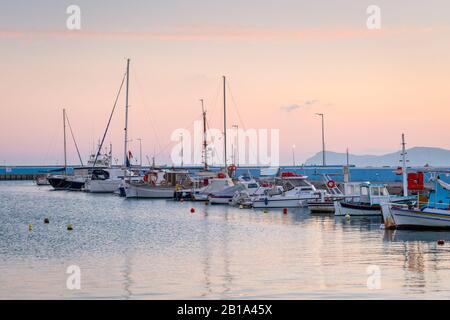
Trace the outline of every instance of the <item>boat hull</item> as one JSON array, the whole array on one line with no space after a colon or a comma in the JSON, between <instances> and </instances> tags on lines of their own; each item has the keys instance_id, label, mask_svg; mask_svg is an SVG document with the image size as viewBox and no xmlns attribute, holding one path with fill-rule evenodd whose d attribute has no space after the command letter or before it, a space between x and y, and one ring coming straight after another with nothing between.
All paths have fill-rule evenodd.
<instances>
[{"instance_id":1,"label":"boat hull","mask_svg":"<svg viewBox=\"0 0 450 320\"><path fill-rule=\"evenodd\" d=\"M384 220L387 221L386 227L390 228L405 229L450 229L450 210L437 209L427 208L422 210L393 207L387 204L382 207Z\"/></svg>"},{"instance_id":2,"label":"boat hull","mask_svg":"<svg viewBox=\"0 0 450 320\"><path fill-rule=\"evenodd\" d=\"M253 201L253 207L256 208L291 208L306 207L307 205L307 200L299 198L291 198L293 199L285 198L280 199L268 198L264 198L262 199L260 198Z\"/></svg>"},{"instance_id":3,"label":"boat hull","mask_svg":"<svg viewBox=\"0 0 450 320\"><path fill-rule=\"evenodd\" d=\"M210 198L209 196L209 203L212 204L231 204L232 200L232 197L215 197L211 196Z\"/></svg>"},{"instance_id":4,"label":"boat hull","mask_svg":"<svg viewBox=\"0 0 450 320\"><path fill-rule=\"evenodd\" d=\"M343 216L347 215L354 216L381 216L382 214L381 210L381 206L377 205L369 205L354 203L348 203L344 201L338 202L340 201L334 201L335 213L336 216Z\"/></svg>"},{"instance_id":5,"label":"boat hull","mask_svg":"<svg viewBox=\"0 0 450 320\"><path fill-rule=\"evenodd\" d=\"M56 190L65 190L69 189L70 185L71 185L70 181L68 181L66 176L60 176L56 177L48 177L47 179L50 185Z\"/></svg>"},{"instance_id":6,"label":"boat hull","mask_svg":"<svg viewBox=\"0 0 450 320\"><path fill-rule=\"evenodd\" d=\"M85 184L85 191L92 193L114 193L119 188L121 184L121 180L88 180Z\"/></svg>"},{"instance_id":7,"label":"boat hull","mask_svg":"<svg viewBox=\"0 0 450 320\"><path fill-rule=\"evenodd\" d=\"M125 192L126 198L148 198L161 199L165 198L167 199L174 198L175 188L158 187L146 185L137 185L127 184L125 187Z\"/></svg>"}]
</instances>

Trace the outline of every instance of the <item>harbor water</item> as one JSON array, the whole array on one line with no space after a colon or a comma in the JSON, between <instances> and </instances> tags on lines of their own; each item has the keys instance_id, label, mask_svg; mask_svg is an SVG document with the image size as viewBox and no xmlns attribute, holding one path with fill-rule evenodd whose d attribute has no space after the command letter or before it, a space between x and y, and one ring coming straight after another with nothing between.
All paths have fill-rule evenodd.
<instances>
[{"instance_id":1,"label":"harbor water","mask_svg":"<svg viewBox=\"0 0 450 320\"><path fill-rule=\"evenodd\" d=\"M285 215L282 209L259 210L167 200L131 200L112 195L104 195L65 191L53 191L47 186L38 187L30 181L2 181L0 187L0 299L236 299L431 299L450 299L450 232L423 231L388 231L380 228L381 218L339 218L332 215L311 215L307 209L290 209ZM80 269L80 290L67 287L68 269L71 265ZM73 230L67 230L67 224L72 224ZM436 244L438 240L445 240L443 245Z\"/></svg>"}]
</instances>

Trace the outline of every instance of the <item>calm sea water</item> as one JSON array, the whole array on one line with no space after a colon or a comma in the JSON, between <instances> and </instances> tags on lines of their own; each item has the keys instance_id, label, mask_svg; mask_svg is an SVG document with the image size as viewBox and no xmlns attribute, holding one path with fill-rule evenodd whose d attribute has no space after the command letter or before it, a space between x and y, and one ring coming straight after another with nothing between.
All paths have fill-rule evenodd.
<instances>
[{"instance_id":1,"label":"calm sea water","mask_svg":"<svg viewBox=\"0 0 450 320\"><path fill-rule=\"evenodd\" d=\"M244 298L273 299L321 299L450 298L450 234L446 232L388 231L380 229L380 218L353 218L349 221L329 215L310 215L306 209L290 210L286 216L279 210L272 209L268 212L235 208L227 206L207 206L202 203L180 203L169 200L128 200L112 195L97 195L78 192L51 191L49 187L38 187L29 182L1 182L0 187L0 299L50 299L57 298L80 299L102 298L113 299L215 298L222 299ZM70 290L66 288L67 268L75 264L81 269L81 290ZM369 289L366 282L371 283L379 279L380 289ZM438 238L448 240L443 246L437 245ZM65 230L68 223L73 225L74 231ZM190 213L190 207L196 207L196 213ZM42 223L45 218L51 219L49 224ZM30 223L34 226L31 232L27 229Z\"/></svg>"}]
</instances>

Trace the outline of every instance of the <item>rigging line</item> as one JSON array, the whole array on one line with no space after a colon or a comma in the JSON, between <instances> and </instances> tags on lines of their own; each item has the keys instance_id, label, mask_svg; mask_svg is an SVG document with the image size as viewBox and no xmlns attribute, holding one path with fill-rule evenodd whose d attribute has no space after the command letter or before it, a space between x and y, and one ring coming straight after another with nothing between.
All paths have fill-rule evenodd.
<instances>
[{"instance_id":1,"label":"rigging line","mask_svg":"<svg viewBox=\"0 0 450 320\"><path fill-rule=\"evenodd\" d=\"M170 141L156 154L154 155L157 156L159 155L164 151L172 144L174 143L174 141ZM196 120L199 120L199 118L195 118L193 122L192 120L189 125L187 125L181 129L190 129Z\"/></svg>"},{"instance_id":2,"label":"rigging line","mask_svg":"<svg viewBox=\"0 0 450 320\"><path fill-rule=\"evenodd\" d=\"M95 159L93 163L93 167L95 167L99 154L100 156L101 149L102 147L111 122L112 117L118 101L124 82L127 75L126 73L125 73L122 79L122 81L118 91L116 97L107 125L107 126L103 135L102 140L98 148Z\"/></svg>"},{"instance_id":3,"label":"rigging line","mask_svg":"<svg viewBox=\"0 0 450 320\"><path fill-rule=\"evenodd\" d=\"M233 102L233 104L235 108L238 118L242 125L245 130L246 130L246 127L240 115L237 104L235 100L230 86L229 87L229 82L228 80L226 84L228 89Z\"/></svg>"},{"instance_id":4,"label":"rigging line","mask_svg":"<svg viewBox=\"0 0 450 320\"><path fill-rule=\"evenodd\" d=\"M214 119L214 116L217 110L218 110L217 106L219 98L219 94L221 87L221 79L219 79L216 87L215 98L213 101L214 102L211 109L208 109L208 118L210 119Z\"/></svg>"},{"instance_id":5,"label":"rigging line","mask_svg":"<svg viewBox=\"0 0 450 320\"><path fill-rule=\"evenodd\" d=\"M161 149L161 145L159 136L158 131L154 122L153 123L153 119L149 113L150 109L151 108L147 108L147 103L141 92L143 92L142 87L137 75L138 74L136 70L135 70L133 66L131 66L133 72L132 76L136 83L139 90L139 96L143 105L144 105L144 109L150 121L151 126L153 131L156 138L156 144L157 142L159 148Z\"/></svg>"},{"instance_id":6,"label":"rigging line","mask_svg":"<svg viewBox=\"0 0 450 320\"><path fill-rule=\"evenodd\" d=\"M236 101L235 101L230 85L229 87L229 82L228 80L226 84L230 94L233 104L235 107L235 108L238 118L242 125L245 131L246 129L247 131L245 124L242 119L239 112ZM256 155L254 151L252 148L249 148L249 152L251 149L252 155L256 158L254 159L258 159L257 153ZM238 152L239 154L239 149ZM245 159L245 154L244 157Z\"/></svg>"},{"instance_id":7,"label":"rigging line","mask_svg":"<svg viewBox=\"0 0 450 320\"><path fill-rule=\"evenodd\" d=\"M209 144L207 145L211 148L209 149L215 153L213 154L217 154L217 149L215 148L215 144L212 145L212 149L211 146L211 144ZM209 123L207 119L206 122L208 130L210 130L211 129ZM212 162L214 159L214 157L212 157L211 160ZM218 138L220 139L223 137ZM214 165L213 162L212 165Z\"/></svg>"},{"instance_id":8,"label":"rigging line","mask_svg":"<svg viewBox=\"0 0 450 320\"><path fill-rule=\"evenodd\" d=\"M81 155L80 154L78 146L74 135L73 132L66 110L65 114L66 118L70 131L74 144L76 148L77 153L80 161L81 165L84 166Z\"/></svg>"}]
</instances>

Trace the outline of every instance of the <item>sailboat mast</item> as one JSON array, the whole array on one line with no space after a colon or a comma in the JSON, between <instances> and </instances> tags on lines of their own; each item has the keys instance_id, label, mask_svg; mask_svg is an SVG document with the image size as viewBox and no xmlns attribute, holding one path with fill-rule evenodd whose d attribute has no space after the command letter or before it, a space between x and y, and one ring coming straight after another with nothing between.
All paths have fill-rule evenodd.
<instances>
[{"instance_id":1,"label":"sailboat mast","mask_svg":"<svg viewBox=\"0 0 450 320\"><path fill-rule=\"evenodd\" d=\"M224 162L225 170L227 167L227 139L226 132L227 128L226 117L226 78L227 77L223 76L223 97L224 115Z\"/></svg>"},{"instance_id":2,"label":"sailboat mast","mask_svg":"<svg viewBox=\"0 0 450 320\"><path fill-rule=\"evenodd\" d=\"M407 173L406 154L406 149L405 136L406 135L402 134L402 166L403 186L403 194L405 197L408 196L408 192Z\"/></svg>"},{"instance_id":3,"label":"sailboat mast","mask_svg":"<svg viewBox=\"0 0 450 320\"><path fill-rule=\"evenodd\" d=\"M64 173L67 174L67 160L66 143L66 115L65 108L63 108L63 124L64 142Z\"/></svg>"},{"instance_id":4,"label":"sailboat mast","mask_svg":"<svg viewBox=\"0 0 450 320\"><path fill-rule=\"evenodd\" d=\"M130 59L127 59L126 81L126 91L125 112L125 119L124 140L124 166L127 167L129 166L128 153L127 155L128 145L128 107L129 107L128 103L129 95L129 71Z\"/></svg>"},{"instance_id":5,"label":"sailboat mast","mask_svg":"<svg viewBox=\"0 0 450 320\"><path fill-rule=\"evenodd\" d=\"M205 171L208 170L207 157L207 145L206 120L206 111L204 107L204 100L202 99L200 99L202 107L203 126L203 146L204 164L204 169Z\"/></svg>"}]
</instances>

